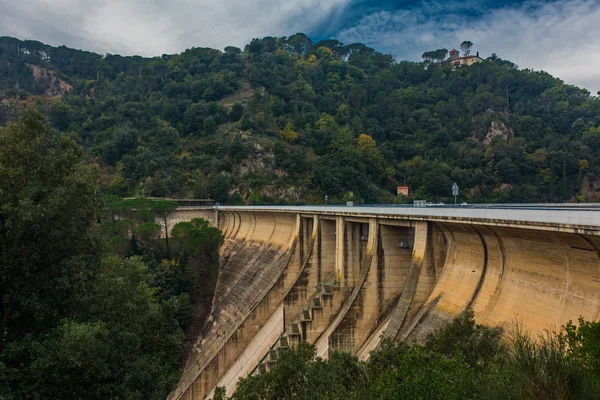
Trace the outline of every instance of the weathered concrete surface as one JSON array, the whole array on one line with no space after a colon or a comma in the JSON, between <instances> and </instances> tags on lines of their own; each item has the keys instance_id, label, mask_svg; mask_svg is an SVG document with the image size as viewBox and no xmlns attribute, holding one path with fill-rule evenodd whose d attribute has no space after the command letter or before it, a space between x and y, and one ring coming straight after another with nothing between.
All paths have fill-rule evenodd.
<instances>
[{"instance_id":1,"label":"weathered concrete surface","mask_svg":"<svg viewBox=\"0 0 600 400\"><path fill-rule=\"evenodd\" d=\"M279 339L283 322L283 304L281 304L266 323L262 326L260 330L231 367L227 371L225 375L217 383L216 387L225 387L227 396L231 396L235 391L236 385L240 378L245 378L252 372L263 358L273 344ZM209 398L214 395L214 387L208 395Z\"/></svg>"},{"instance_id":2,"label":"weathered concrete surface","mask_svg":"<svg viewBox=\"0 0 600 400\"><path fill-rule=\"evenodd\" d=\"M244 212L223 212L221 216L225 242L222 249L220 272L212 310L194 347L192 356L187 363L177 388L168 398L204 398L233 364L263 325L267 322L281 303L287 286L297 278L293 274L297 263L294 256L298 230L298 217L288 214L256 214Z\"/></svg>"},{"instance_id":3,"label":"weathered concrete surface","mask_svg":"<svg viewBox=\"0 0 600 400\"><path fill-rule=\"evenodd\" d=\"M518 321L533 332L580 317L596 320L600 317L600 211L584 211L575 220L555 214L545 220L541 213L511 214L503 215L496 210L487 214L477 209L475 213L446 211L386 214L379 209L295 208L221 208L218 220L226 239L221 250L222 265L211 314L196 344L194 356L188 363L178 387L170 399L202 399L218 385L226 386L229 396L235 389L235 382L260 366L268 369L276 360L281 347L304 341L316 344L318 356L327 357L331 348L351 351L364 360L385 336L395 340L421 340L430 332L468 308L472 308L478 321L490 325L504 325Z\"/></svg>"},{"instance_id":4,"label":"weathered concrete surface","mask_svg":"<svg viewBox=\"0 0 600 400\"><path fill-rule=\"evenodd\" d=\"M176 212L169 216L168 221L169 228L172 228L176 223L180 222L189 221L195 218L201 218L207 220L211 226L217 226L215 210L211 209L201 208L200 209L192 208L179 208ZM156 221L159 222L163 225L163 221Z\"/></svg>"}]
</instances>

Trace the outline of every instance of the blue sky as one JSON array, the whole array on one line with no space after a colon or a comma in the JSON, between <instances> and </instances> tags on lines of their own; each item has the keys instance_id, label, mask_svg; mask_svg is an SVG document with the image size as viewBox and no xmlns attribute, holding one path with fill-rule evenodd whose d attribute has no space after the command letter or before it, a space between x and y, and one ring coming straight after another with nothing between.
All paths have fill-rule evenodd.
<instances>
[{"instance_id":1,"label":"blue sky","mask_svg":"<svg viewBox=\"0 0 600 400\"><path fill-rule=\"evenodd\" d=\"M464 1L362 0L102 0L0 0L0 35L7 35L104 53L135 54L150 56L179 52L192 46L222 48L228 45L243 46L254 37L290 35L302 31L314 39L337 38L345 43L362 42L380 51L393 54L398 59L420 60L420 55L427 50L457 47L464 40L470 40L483 57L493 53L517 63L520 67L545 70L569 83L584 87L595 93L600 89L600 0L515 1L511 0Z\"/></svg>"}]
</instances>

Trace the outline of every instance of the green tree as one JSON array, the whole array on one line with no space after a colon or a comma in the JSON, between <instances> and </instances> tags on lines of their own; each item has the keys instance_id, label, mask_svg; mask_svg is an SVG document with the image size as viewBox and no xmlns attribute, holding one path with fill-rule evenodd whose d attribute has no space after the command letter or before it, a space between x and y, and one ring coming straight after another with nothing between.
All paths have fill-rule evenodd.
<instances>
[{"instance_id":1,"label":"green tree","mask_svg":"<svg viewBox=\"0 0 600 400\"><path fill-rule=\"evenodd\" d=\"M84 315L77 319L70 318L64 321L50 334L41 346L33 348L33 361L28 375L27 395L19 398L75 398L98 399L117 398L140 399L163 399L178 377L179 348L184 334L173 322L178 308L177 298L161 305L156 301L155 290L150 285L150 276L145 265L137 258L122 259L112 257L105 260L89 297Z\"/></svg>"},{"instance_id":2,"label":"green tree","mask_svg":"<svg viewBox=\"0 0 600 400\"><path fill-rule=\"evenodd\" d=\"M426 349L437 353L452 356L454 353L459 352L464 355L465 360L473 367L483 368L487 363L498 361L496 360L506 354L506 350L500 342L504 331L500 328L491 328L481 325L475 323L474 314L472 310L467 310L453 320L453 322L442 327L427 337L424 345Z\"/></svg>"},{"instance_id":3,"label":"green tree","mask_svg":"<svg viewBox=\"0 0 600 400\"><path fill-rule=\"evenodd\" d=\"M440 63L445 60L448 54L448 50L444 48L440 49L438 49L434 51L429 51L422 54L422 59L426 60L427 63Z\"/></svg>"},{"instance_id":4,"label":"green tree","mask_svg":"<svg viewBox=\"0 0 600 400\"><path fill-rule=\"evenodd\" d=\"M213 117L209 116L204 120L203 127L205 133L208 134L213 134L216 130L217 126L215 121Z\"/></svg>"},{"instance_id":5,"label":"green tree","mask_svg":"<svg viewBox=\"0 0 600 400\"><path fill-rule=\"evenodd\" d=\"M470 41L463 41L460 46L463 51L463 54L465 57L470 55L471 49L473 45L474 44Z\"/></svg>"},{"instance_id":6,"label":"green tree","mask_svg":"<svg viewBox=\"0 0 600 400\"><path fill-rule=\"evenodd\" d=\"M236 55L238 55L242 52L240 48L232 46L228 46L224 48L225 53Z\"/></svg>"},{"instance_id":7,"label":"green tree","mask_svg":"<svg viewBox=\"0 0 600 400\"><path fill-rule=\"evenodd\" d=\"M169 217L177 210L178 204L177 202L169 200L160 200L152 202L151 209L154 214L161 219L162 224L164 228L165 238L167 249L168 254L170 255L169 237L169 230L168 225Z\"/></svg>"},{"instance_id":8,"label":"green tree","mask_svg":"<svg viewBox=\"0 0 600 400\"><path fill-rule=\"evenodd\" d=\"M576 326L571 320L564 326L561 333L567 344L569 353L580 360L600 379L600 322L587 321L580 317Z\"/></svg>"},{"instance_id":9,"label":"green tree","mask_svg":"<svg viewBox=\"0 0 600 400\"><path fill-rule=\"evenodd\" d=\"M118 398L163 399L177 378L179 348L184 334L175 321L181 305L176 298L158 301L146 266L138 259L103 258L102 245L92 226L100 211L95 168L82 161L82 150L69 139L56 134L35 110L28 108L16 122L0 130L0 354L0 398L12 399L78 398L95 399ZM122 203L109 198L109 218L113 217ZM110 227L118 232L119 216L113 221L109 219ZM144 201L131 202L144 209Z\"/></svg>"},{"instance_id":10,"label":"green tree","mask_svg":"<svg viewBox=\"0 0 600 400\"><path fill-rule=\"evenodd\" d=\"M100 244L90 230L90 225L95 219L98 203L96 195L96 168L81 162L82 149L65 136L58 136L45 122L43 116L33 109L28 109L15 122L0 130L0 333L1 361L5 362L9 371L19 365L19 342L28 340L28 335L36 335L50 329L80 306L78 299L89 286L89 280L99 268ZM7 350L8 345L13 346L14 353Z\"/></svg>"},{"instance_id":11,"label":"green tree","mask_svg":"<svg viewBox=\"0 0 600 400\"><path fill-rule=\"evenodd\" d=\"M244 106L239 103L235 103L232 107L228 114L229 119L233 122L235 122L239 121L242 117L244 113Z\"/></svg>"}]
</instances>

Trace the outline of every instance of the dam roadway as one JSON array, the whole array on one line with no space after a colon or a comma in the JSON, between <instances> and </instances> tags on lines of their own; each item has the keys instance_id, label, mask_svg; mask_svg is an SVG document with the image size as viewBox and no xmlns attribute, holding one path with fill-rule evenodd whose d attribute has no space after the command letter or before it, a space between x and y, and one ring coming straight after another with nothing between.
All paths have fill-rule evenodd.
<instances>
[{"instance_id":1,"label":"dam roadway","mask_svg":"<svg viewBox=\"0 0 600 400\"><path fill-rule=\"evenodd\" d=\"M181 201L181 206L172 217L170 224L199 217L220 228L224 236L220 259L220 270L211 313L196 341L179 383L168 399L201 399L212 396L215 387L223 385L231 396L239 379L272 367L281 351L302 341L316 344L317 355L326 358L331 350L349 351L364 360L383 338L395 340L421 340L429 333L465 310L473 309L477 322L509 329L519 323L533 334L547 328L557 327L580 316L592 321L600 319L600 206L593 204L569 205L480 205L451 207L347 206L242 206L196 207L191 201Z\"/></svg>"}]
</instances>

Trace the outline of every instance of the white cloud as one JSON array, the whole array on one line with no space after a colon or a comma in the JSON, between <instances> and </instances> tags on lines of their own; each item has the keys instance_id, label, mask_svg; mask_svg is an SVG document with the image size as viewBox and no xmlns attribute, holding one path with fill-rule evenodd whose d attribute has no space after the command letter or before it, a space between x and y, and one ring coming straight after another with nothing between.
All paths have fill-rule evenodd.
<instances>
[{"instance_id":1,"label":"white cloud","mask_svg":"<svg viewBox=\"0 0 600 400\"><path fill-rule=\"evenodd\" d=\"M299 31L308 33L318 28L330 31L340 22L341 12L352 0L185 0L0 0L0 34L41 41L54 45L64 45L93 51L150 56L179 52L190 47L204 47L223 48L228 45L243 46L255 37L288 35ZM444 47L456 47L464 40L471 40L484 56L494 52L524 68L543 69L570 83L588 88L594 93L600 89L600 4L598 0L558 0L553 2L530 0L515 6L485 10L477 0L453 1L425 1L418 7L404 10L376 11L364 16L356 25L343 30L336 36L345 43L362 42L379 50L393 53L400 59L418 60L424 51ZM329 24L332 29L322 28Z\"/></svg>"},{"instance_id":2,"label":"white cloud","mask_svg":"<svg viewBox=\"0 0 600 400\"><path fill-rule=\"evenodd\" d=\"M338 38L346 43L361 42L381 50L389 51L401 58L420 60L420 55L425 51L443 47L450 49L458 46L464 40L471 40L485 57L495 51L502 58L511 60L521 67L544 70L562 79L568 83L587 88L594 93L600 89L600 13L600 2L587 0L559 0L554 2L528 1L516 6L487 10L479 17L470 17L456 9L456 2L449 7L444 3L437 3L420 9L375 12L362 18L358 24L339 33ZM437 7L440 12L431 12Z\"/></svg>"},{"instance_id":3,"label":"white cloud","mask_svg":"<svg viewBox=\"0 0 600 400\"><path fill-rule=\"evenodd\" d=\"M351 0L299 0L291 1L269 0L127 0L105 0L100 2L89 0L0 0L0 35L14 36L25 39L33 39L56 45L63 44L92 51L151 56L178 52L190 47L204 47L223 48L228 45L243 46L254 37L287 35L299 31L307 31L321 23L335 10L348 4Z\"/></svg>"}]
</instances>

